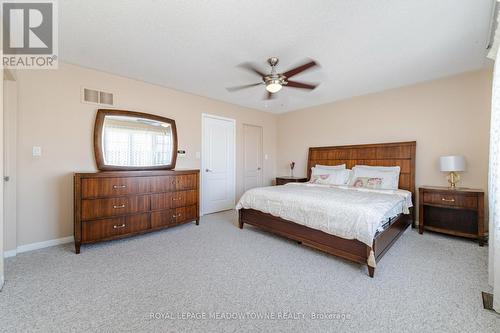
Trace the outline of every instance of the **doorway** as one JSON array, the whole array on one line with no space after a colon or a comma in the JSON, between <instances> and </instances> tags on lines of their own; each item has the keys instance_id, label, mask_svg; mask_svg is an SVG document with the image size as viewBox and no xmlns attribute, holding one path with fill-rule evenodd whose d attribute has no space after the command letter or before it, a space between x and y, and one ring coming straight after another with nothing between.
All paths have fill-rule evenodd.
<instances>
[{"instance_id":1,"label":"doorway","mask_svg":"<svg viewBox=\"0 0 500 333\"><path fill-rule=\"evenodd\" d=\"M262 186L263 170L262 166L263 154L263 128L259 126L244 124L243 129L244 165L244 190L246 191L253 188Z\"/></svg>"},{"instance_id":2,"label":"doorway","mask_svg":"<svg viewBox=\"0 0 500 333\"><path fill-rule=\"evenodd\" d=\"M233 209L235 205L235 129L236 123L234 119L225 118L206 114L202 114L202 168L201 172L202 184L202 196L201 200L202 204L202 215L226 210Z\"/></svg>"}]
</instances>

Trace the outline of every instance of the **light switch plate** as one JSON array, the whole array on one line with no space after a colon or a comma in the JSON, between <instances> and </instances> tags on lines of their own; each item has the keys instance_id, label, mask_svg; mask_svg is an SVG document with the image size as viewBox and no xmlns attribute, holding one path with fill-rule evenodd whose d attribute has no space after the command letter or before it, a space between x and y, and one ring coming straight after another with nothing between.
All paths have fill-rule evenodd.
<instances>
[{"instance_id":1,"label":"light switch plate","mask_svg":"<svg viewBox=\"0 0 500 333\"><path fill-rule=\"evenodd\" d=\"M32 151L32 156L34 157L38 157L42 156L42 148L39 146L33 146Z\"/></svg>"},{"instance_id":2,"label":"light switch plate","mask_svg":"<svg viewBox=\"0 0 500 333\"><path fill-rule=\"evenodd\" d=\"M265 160L268 160L268 154L265 154L264 157Z\"/></svg>"}]
</instances>

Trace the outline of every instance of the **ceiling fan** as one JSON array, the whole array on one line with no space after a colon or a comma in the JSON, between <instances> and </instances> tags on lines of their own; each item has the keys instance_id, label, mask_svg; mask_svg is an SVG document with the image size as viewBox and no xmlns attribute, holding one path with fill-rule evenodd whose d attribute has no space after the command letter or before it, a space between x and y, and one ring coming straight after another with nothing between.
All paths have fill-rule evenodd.
<instances>
[{"instance_id":1,"label":"ceiling fan","mask_svg":"<svg viewBox=\"0 0 500 333\"><path fill-rule=\"evenodd\" d=\"M310 60L303 64L287 71L283 73L279 73L275 70L279 60L277 57L270 57L267 61L271 67L271 73L266 74L259 70L251 63L244 63L238 66L239 67L246 69L260 76L262 81L257 83L226 88L230 92L238 91L239 90L265 84L267 93L264 99L269 99L273 98L275 93L279 92L284 87L289 87L313 90L317 87L317 84L311 84L288 80L289 78L319 65L314 60Z\"/></svg>"}]
</instances>

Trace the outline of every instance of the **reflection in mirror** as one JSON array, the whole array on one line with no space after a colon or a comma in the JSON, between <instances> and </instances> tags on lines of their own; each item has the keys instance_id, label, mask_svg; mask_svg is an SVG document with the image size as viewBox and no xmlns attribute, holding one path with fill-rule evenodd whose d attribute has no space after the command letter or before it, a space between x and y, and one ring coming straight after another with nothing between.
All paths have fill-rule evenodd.
<instances>
[{"instance_id":1,"label":"reflection in mirror","mask_svg":"<svg viewBox=\"0 0 500 333\"><path fill-rule=\"evenodd\" d=\"M102 152L105 165L125 167L150 167L170 165L173 157L174 141L172 131L172 127L170 123L140 117L112 115L105 115L102 128Z\"/></svg>"}]
</instances>

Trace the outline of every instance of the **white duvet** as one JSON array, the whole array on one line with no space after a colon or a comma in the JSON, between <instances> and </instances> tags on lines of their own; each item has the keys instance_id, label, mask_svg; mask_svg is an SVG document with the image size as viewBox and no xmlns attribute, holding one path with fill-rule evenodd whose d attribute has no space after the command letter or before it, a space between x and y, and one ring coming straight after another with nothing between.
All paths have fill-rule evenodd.
<instances>
[{"instance_id":1,"label":"white duvet","mask_svg":"<svg viewBox=\"0 0 500 333\"><path fill-rule=\"evenodd\" d=\"M409 213L409 208L412 207L411 192L403 190L375 190L342 186L321 185L305 183L289 183L283 186L274 186L251 189L242 196L235 209L254 209L343 238L348 239L356 239L371 247L378 228L383 224L385 219L401 213Z\"/></svg>"}]
</instances>

